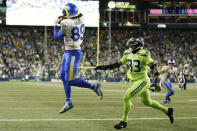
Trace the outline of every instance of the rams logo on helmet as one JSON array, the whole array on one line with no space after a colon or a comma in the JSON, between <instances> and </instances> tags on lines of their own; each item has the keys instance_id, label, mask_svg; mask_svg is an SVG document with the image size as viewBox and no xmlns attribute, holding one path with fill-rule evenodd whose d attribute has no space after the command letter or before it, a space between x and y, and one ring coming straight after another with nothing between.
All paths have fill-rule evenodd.
<instances>
[{"instance_id":1,"label":"rams logo on helmet","mask_svg":"<svg viewBox=\"0 0 197 131\"><path fill-rule=\"evenodd\" d=\"M62 14L64 16L66 17L64 18L69 18L77 15L78 13L78 9L76 5L72 3L68 3L63 7Z\"/></svg>"},{"instance_id":2,"label":"rams logo on helmet","mask_svg":"<svg viewBox=\"0 0 197 131\"><path fill-rule=\"evenodd\" d=\"M168 64L175 64L175 60L171 59L168 61Z\"/></svg>"}]
</instances>

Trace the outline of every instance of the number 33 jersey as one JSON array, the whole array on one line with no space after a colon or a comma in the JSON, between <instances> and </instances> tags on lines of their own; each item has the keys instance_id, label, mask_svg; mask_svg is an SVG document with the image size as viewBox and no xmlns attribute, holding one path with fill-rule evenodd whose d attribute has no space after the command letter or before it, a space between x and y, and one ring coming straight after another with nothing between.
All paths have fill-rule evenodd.
<instances>
[{"instance_id":1,"label":"number 33 jersey","mask_svg":"<svg viewBox=\"0 0 197 131\"><path fill-rule=\"evenodd\" d=\"M129 70L128 75L130 75L134 81L139 80L145 78L145 79L149 79L147 71L148 65L149 63L153 62L152 58L150 57L150 53L147 51L143 49L140 49L137 53L133 54L130 50L126 50L124 53L124 56L120 59L122 60L120 60L122 64L128 64L129 66Z\"/></svg>"},{"instance_id":2,"label":"number 33 jersey","mask_svg":"<svg viewBox=\"0 0 197 131\"><path fill-rule=\"evenodd\" d=\"M83 36L85 31L84 16L79 17L81 18L71 19L66 19L62 20L60 24L61 25L61 29L62 33L66 36L64 38L65 50L79 50L81 49L80 45L82 44L83 40Z\"/></svg>"}]
</instances>

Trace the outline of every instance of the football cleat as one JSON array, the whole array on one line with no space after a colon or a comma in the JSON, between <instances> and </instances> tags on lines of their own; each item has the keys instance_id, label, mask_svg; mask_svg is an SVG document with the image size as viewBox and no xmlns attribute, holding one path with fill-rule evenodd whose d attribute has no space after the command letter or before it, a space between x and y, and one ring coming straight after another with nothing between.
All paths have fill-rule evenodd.
<instances>
[{"instance_id":1,"label":"football cleat","mask_svg":"<svg viewBox=\"0 0 197 131\"><path fill-rule=\"evenodd\" d=\"M171 100L164 100L163 103L166 104L170 104L171 102Z\"/></svg>"},{"instance_id":2,"label":"football cleat","mask_svg":"<svg viewBox=\"0 0 197 131\"><path fill-rule=\"evenodd\" d=\"M101 86L100 83L98 83L94 85L94 90L93 88L94 91L97 95L99 100L102 100L103 98L103 94L101 90Z\"/></svg>"},{"instance_id":3,"label":"football cleat","mask_svg":"<svg viewBox=\"0 0 197 131\"><path fill-rule=\"evenodd\" d=\"M168 101L171 102L170 96L169 98L168 96Z\"/></svg>"},{"instance_id":4,"label":"football cleat","mask_svg":"<svg viewBox=\"0 0 197 131\"><path fill-rule=\"evenodd\" d=\"M171 124L173 124L174 120L173 112L173 108L168 108L168 113L167 114L170 120Z\"/></svg>"},{"instance_id":5,"label":"football cleat","mask_svg":"<svg viewBox=\"0 0 197 131\"><path fill-rule=\"evenodd\" d=\"M69 102L65 102L63 107L62 108L59 112L59 114L61 114L73 108L74 106L70 100Z\"/></svg>"},{"instance_id":6,"label":"football cleat","mask_svg":"<svg viewBox=\"0 0 197 131\"><path fill-rule=\"evenodd\" d=\"M167 101L169 100L164 100L163 103L166 104L167 104Z\"/></svg>"},{"instance_id":7,"label":"football cleat","mask_svg":"<svg viewBox=\"0 0 197 131\"><path fill-rule=\"evenodd\" d=\"M115 125L114 126L115 129L120 129L128 127L127 126L127 122L125 122L121 121L121 122Z\"/></svg>"}]
</instances>

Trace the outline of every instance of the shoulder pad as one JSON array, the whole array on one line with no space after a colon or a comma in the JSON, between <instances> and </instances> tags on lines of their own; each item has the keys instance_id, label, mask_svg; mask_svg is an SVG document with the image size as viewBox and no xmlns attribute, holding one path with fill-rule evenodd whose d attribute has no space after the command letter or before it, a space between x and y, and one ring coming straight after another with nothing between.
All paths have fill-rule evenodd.
<instances>
[{"instance_id":1,"label":"shoulder pad","mask_svg":"<svg viewBox=\"0 0 197 131\"><path fill-rule=\"evenodd\" d=\"M136 53L140 56L148 56L148 54L142 53Z\"/></svg>"},{"instance_id":2,"label":"shoulder pad","mask_svg":"<svg viewBox=\"0 0 197 131\"><path fill-rule=\"evenodd\" d=\"M129 50L125 50L124 55L127 55L131 53L131 51Z\"/></svg>"},{"instance_id":3,"label":"shoulder pad","mask_svg":"<svg viewBox=\"0 0 197 131\"><path fill-rule=\"evenodd\" d=\"M150 55L150 51L146 50L148 51L144 52L148 55Z\"/></svg>"},{"instance_id":4,"label":"shoulder pad","mask_svg":"<svg viewBox=\"0 0 197 131\"><path fill-rule=\"evenodd\" d=\"M66 28L71 26L72 28L73 24L73 21L70 19L65 19L61 21L60 24L61 27Z\"/></svg>"},{"instance_id":5,"label":"shoulder pad","mask_svg":"<svg viewBox=\"0 0 197 131\"><path fill-rule=\"evenodd\" d=\"M60 26L63 28L66 28L66 24L65 20L63 20L60 22Z\"/></svg>"},{"instance_id":6,"label":"shoulder pad","mask_svg":"<svg viewBox=\"0 0 197 131\"><path fill-rule=\"evenodd\" d=\"M150 55L150 52L148 51L142 51L144 52L136 53L141 56L146 56Z\"/></svg>"},{"instance_id":7,"label":"shoulder pad","mask_svg":"<svg viewBox=\"0 0 197 131\"><path fill-rule=\"evenodd\" d=\"M163 65L162 70L169 70L169 66L164 66Z\"/></svg>"}]
</instances>

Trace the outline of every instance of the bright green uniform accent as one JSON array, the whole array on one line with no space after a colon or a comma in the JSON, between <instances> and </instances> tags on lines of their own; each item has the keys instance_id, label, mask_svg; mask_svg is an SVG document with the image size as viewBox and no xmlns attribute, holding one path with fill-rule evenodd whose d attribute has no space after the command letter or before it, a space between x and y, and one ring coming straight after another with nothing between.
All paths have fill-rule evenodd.
<instances>
[{"instance_id":1,"label":"bright green uniform accent","mask_svg":"<svg viewBox=\"0 0 197 131\"><path fill-rule=\"evenodd\" d=\"M129 80L130 81L134 80L133 79L130 73L130 71L127 72L127 77Z\"/></svg>"},{"instance_id":2,"label":"bright green uniform accent","mask_svg":"<svg viewBox=\"0 0 197 131\"><path fill-rule=\"evenodd\" d=\"M131 74L129 75L133 78L134 82L135 80L139 80L143 78L148 78L147 69L147 65L152 62L153 62L153 61L148 52L142 49L140 50L136 53L134 54L128 50L125 51L124 55L120 61L121 61L123 65L124 64L127 62L129 63L130 70L129 70L128 74Z\"/></svg>"},{"instance_id":3,"label":"bright green uniform accent","mask_svg":"<svg viewBox=\"0 0 197 131\"><path fill-rule=\"evenodd\" d=\"M153 61L148 52L142 49L136 53L134 54L128 50L125 51L124 55L120 61L124 64L128 62L129 62L129 65L130 71L128 71L128 78L130 78L132 79L131 86L125 93L124 98L124 109L123 120L121 121L127 122L128 118L128 116L132 103L131 104L131 99L137 96L139 96L141 101L145 104L143 105L149 106L156 109L160 110L165 113L169 112L168 111L168 109L160 104L156 101L155 100L151 100L150 95L150 93L148 89L150 86L150 80L147 73L147 68L149 63L153 62Z\"/></svg>"}]
</instances>

